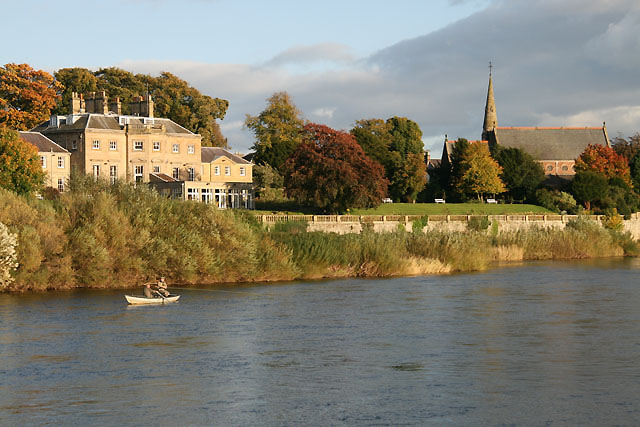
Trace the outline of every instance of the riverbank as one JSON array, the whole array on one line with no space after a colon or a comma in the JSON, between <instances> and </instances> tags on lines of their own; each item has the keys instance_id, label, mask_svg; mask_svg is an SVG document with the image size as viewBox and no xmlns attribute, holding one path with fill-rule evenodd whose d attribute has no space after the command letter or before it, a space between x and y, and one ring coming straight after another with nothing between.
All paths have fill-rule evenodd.
<instances>
[{"instance_id":1,"label":"riverbank","mask_svg":"<svg viewBox=\"0 0 640 427\"><path fill-rule=\"evenodd\" d=\"M78 288L130 288L163 274L172 283L258 282L347 277L381 277L434 274L483 270L493 261L596 258L639 254L637 244L629 234L603 228L599 223L580 218L570 221L563 230L541 228L497 233L497 224L476 224L465 231L408 232L401 228L390 233L378 233L365 229L362 233L339 235L334 233L308 232L306 224L298 223L281 224L268 230L251 213L239 211L220 211L210 205L164 199L144 186L135 187L125 183L110 184L84 177L72 181L69 191L54 200L26 199L5 191L0 192L0 220L16 238L15 250L18 267L10 271L12 281L3 283L2 291L31 291Z\"/></svg>"}]
</instances>

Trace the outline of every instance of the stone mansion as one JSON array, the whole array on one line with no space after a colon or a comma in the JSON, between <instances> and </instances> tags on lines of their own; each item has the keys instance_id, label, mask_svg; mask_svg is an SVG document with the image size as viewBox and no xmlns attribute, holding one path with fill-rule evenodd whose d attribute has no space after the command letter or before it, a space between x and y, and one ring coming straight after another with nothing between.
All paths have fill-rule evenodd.
<instances>
[{"instance_id":1,"label":"stone mansion","mask_svg":"<svg viewBox=\"0 0 640 427\"><path fill-rule=\"evenodd\" d=\"M254 190L252 182L252 163L222 148L201 146L201 136L188 130L169 119L154 117L154 103L150 95L134 98L130 105L131 115L122 115L119 97L110 102L104 91L83 96L73 92L71 102L71 114L66 116L52 115L49 121L43 123L30 131L41 133L70 153L70 171L84 173L113 181L120 179L137 183L147 183L165 196L180 199L198 200L207 203L214 203L220 208L254 208Z\"/></svg>"}]
</instances>

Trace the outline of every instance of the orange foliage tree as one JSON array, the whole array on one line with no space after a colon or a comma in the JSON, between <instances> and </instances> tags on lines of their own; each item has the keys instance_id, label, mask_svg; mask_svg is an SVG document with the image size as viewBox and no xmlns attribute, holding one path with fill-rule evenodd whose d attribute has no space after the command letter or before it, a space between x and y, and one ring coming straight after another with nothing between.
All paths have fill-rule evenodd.
<instances>
[{"instance_id":1,"label":"orange foliage tree","mask_svg":"<svg viewBox=\"0 0 640 427\"><path fill-rule=\"evenodd\" d=\"M56 102L59 97L58 93L62 88L61 84L56 81L53 76L42 70L35 70L27 64L17 64L9 63L0 68L0 123L10 128L21 130L28 130L48 119L52 108L56 106Z\"/></svg>"},{"instance_id":2,"label":"orange foliage tree","mask_svg":"<svg viewBox=\"0 0 640 427\"><path fill-rule=\"evenodd\" d=\"M575 171L591 171L599 173L609 179L614 177L618 177L631 186L630 168L627 159L623 156L617 153L613 148L603 145L594 145L590 144L585 149L581 155L576 160Z\"/></svg>"},{"instance_id":3,"label":"orange foliage tree","mask_svg":"<svg viewBox=\"0 0 640 427\"><path fill-rule=\"evenodd\" d=\"M4 188L21 195L28 194L41 189L44 182L45 174L43 171L37 149L32 145L20 139L19 132L0 126L0 188Z\"/></svg>"}]
</instances>

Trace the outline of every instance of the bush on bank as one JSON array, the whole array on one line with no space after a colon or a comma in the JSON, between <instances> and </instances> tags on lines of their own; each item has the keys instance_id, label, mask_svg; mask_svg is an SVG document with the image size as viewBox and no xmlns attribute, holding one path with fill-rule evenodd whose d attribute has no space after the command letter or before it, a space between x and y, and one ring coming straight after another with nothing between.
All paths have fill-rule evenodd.
<instances>
[{"instance_id":1,"label":"bush on bank","mask_svg":"<svg viewBox=\"0 0 640 427\"><path fill-rule=\"evenodd\" d=\"M495 260L532 259L565 259L639 254L637 244L628 234L606 229L586 220L575 221L564 230L544 229L498 233L493 223L490 234L480 226L479 231L453 232L408 233L402 230L390 233L333 234L307 231L304 224L283 224L268 232L251 214L240 211L221 211L211 205L165 199L146 187L119 182L112 185L86 177L74 177L67 192L52 200L29 199L0 189L0 221L14 237L17 268L9 268L12 280L3 280L0 290L18 291L91 287L121 288L135 286L163 274L171 283L200 283L287 280L308 278L363 276L372 277L482 270Z\"/></svg>"}]
</instances>

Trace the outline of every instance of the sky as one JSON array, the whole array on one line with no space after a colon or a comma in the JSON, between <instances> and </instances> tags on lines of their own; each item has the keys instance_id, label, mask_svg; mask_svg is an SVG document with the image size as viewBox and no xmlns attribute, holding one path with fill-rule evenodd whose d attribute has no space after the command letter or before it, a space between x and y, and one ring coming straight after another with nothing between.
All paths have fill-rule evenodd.
<instances>
[{"instance_id":1,"label":"sky","mask_svg":"<svg viewBox=\"0 0 640 427\"><path fill-rule=\"evenodd\" d=\"M627 137L640 131L640 3L635 0L341 0L182 0L68 0L64 2L0 0L3 15L15 18L3 21L4 33L17 36L0 40L0 63L26 63L49 72L66 67L97 68L115 66L134 72L156 75L166 70L185 80L205 94L230 100L230 108L220 125L233 151L247 152L253 143L253 134L242 127L246 114L256 115L266 107L266 99L277 91L287 91L306 119L348 131L358 119L406 116L420 124L426 149L439 158L444 137L478 139L481 134L490 60L493 64L493 80L499 126L601 126L605 121L610 137Z\"/></svg>"}]
</instances>

